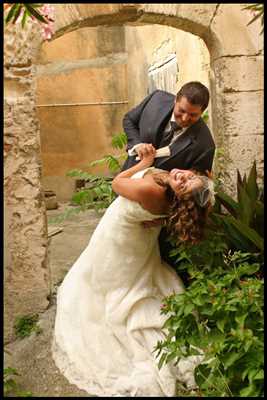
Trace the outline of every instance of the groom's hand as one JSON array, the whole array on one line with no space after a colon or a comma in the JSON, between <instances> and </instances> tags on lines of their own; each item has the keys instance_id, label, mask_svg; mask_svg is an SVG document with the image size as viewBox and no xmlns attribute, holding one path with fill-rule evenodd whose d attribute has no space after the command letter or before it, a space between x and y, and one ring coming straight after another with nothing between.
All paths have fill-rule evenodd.
<instances>
[{"instance_id":1,"label":"groom's hand","mask_svg":"<svg viewBox=\"0 0 267 400\"><path fill-rule=\"evenodd\" d=\"M141 223L144 228L148 228L155 227L162 225L162 226L164 225L165 219L163 216L162 218L158 218L151 221L142 221Z\"/></svg>"},{"instance_id":2,"label":"groom's hand","mask_svg":"<svg viewBox=\"0 0 267 400\"><path fill-rule=\"evenodd\" d=\"M146 143L145 143L138 145L138 147L136 149L137 154L141 161L144 157L148 157L151 153L151 151L155 152L156 150L152 144Z\"/></svg>"}]
</instances>

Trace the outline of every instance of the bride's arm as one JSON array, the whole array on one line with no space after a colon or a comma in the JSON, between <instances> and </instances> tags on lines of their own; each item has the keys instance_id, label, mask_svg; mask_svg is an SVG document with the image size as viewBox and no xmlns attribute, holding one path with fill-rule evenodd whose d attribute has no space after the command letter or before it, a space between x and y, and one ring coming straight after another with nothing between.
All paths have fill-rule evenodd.
<instances>
[{"instance_id":1,"label":"bride's arm","mask_svg":"<svg viewBox=\"0 0 267 400\"><path fill-rule=\"evenodd\" d=\"M138 179L131 179L132 175L140 171L153 165L154 160L156 151L152 144L147 144L146 152L143 156L142 160L137 164L130 168L120 173L116 176L112 182L112 188L114 192L122 196L134 201L141 202L147 199L151 196L157 195L157 187L151 182L147 180L142 178Z\"/></svg>"}]
</instances>

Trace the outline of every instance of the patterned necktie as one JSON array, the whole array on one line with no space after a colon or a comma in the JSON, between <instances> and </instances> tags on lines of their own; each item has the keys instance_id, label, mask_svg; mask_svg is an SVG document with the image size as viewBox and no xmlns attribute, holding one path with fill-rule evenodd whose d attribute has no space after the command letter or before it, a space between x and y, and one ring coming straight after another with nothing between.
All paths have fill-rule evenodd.
<instances>
[{"instance_id":1,"label":"patterned necktie","mask_svg":"<svg viewBox=\"0 0 267 400\"><path fill-rule=\"evenodd\" d=\"M175 121L170 121L171 131L173 131L174 134L176 131L182 130L182 126L181 128Z\"/></svg>"},{"instance_id":2,"label":"patterned necktie","mask_svg":"<svg viewBox=\"0 0 267 400\"><path fill-rule=\"evenodd\" d=\"M173 137L173 135L177 132L181 131L183 129L174 121L170 121L170 125L171 127L170 131L165 133L161 144L161 148L163 146L169 145Z\"/></svg>"}]
</instances>

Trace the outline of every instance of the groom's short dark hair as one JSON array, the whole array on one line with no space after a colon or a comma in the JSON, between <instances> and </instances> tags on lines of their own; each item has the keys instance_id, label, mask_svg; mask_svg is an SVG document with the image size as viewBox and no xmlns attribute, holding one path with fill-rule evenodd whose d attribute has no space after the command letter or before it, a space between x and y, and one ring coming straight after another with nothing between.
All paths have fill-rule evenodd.
<instances>
[{"instance_id":1,"label":"groom's short dark hair","mask_svg":"<svg viewBox=\"0 0 267 400\"><path fill-rule=\"evenodd\" d=\"M207 108L209 101L209 97L210 97L208 88L204 85L201 83L197 81L193 81L185 84L181 87L176 96L176 101L177 101L182 97L186 97L186 98L190 104L202 106L201 107L202 111L203 111Z\"/></svg>"}]
</instances>

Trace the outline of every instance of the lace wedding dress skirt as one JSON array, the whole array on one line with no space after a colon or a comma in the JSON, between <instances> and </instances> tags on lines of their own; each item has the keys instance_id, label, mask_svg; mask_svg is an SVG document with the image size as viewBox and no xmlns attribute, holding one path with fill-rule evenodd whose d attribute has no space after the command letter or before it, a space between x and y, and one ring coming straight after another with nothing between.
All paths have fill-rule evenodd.
<instances>
[{"instance_id":1,"label":"lace wedding dress skirt","mask_svg":"<svg viewBox=\"0 0 267 400\"><path fill-rule=\"evenodd\" d=\"M100 221L88 245L69 271L58 290L55 326L52 350L54 360L63 375L72 383L92 395L101 396L175 396L175 383L177 379L184 382L189 386L194 386L193 370L200 356L194 356L180 361L176 367L167 364L158 370L158 360L152 352L158 340L164 339L162 327L166 317L160 314L160 308L163 297L184 291L183 283L172 268L161 261L158 242L160 227L143 228L140 222L158 217L145 210L137 203L119 196L109 207ZM144 171L136 173L133 178L143 177Z\"/></svg>"}]
</instances>

